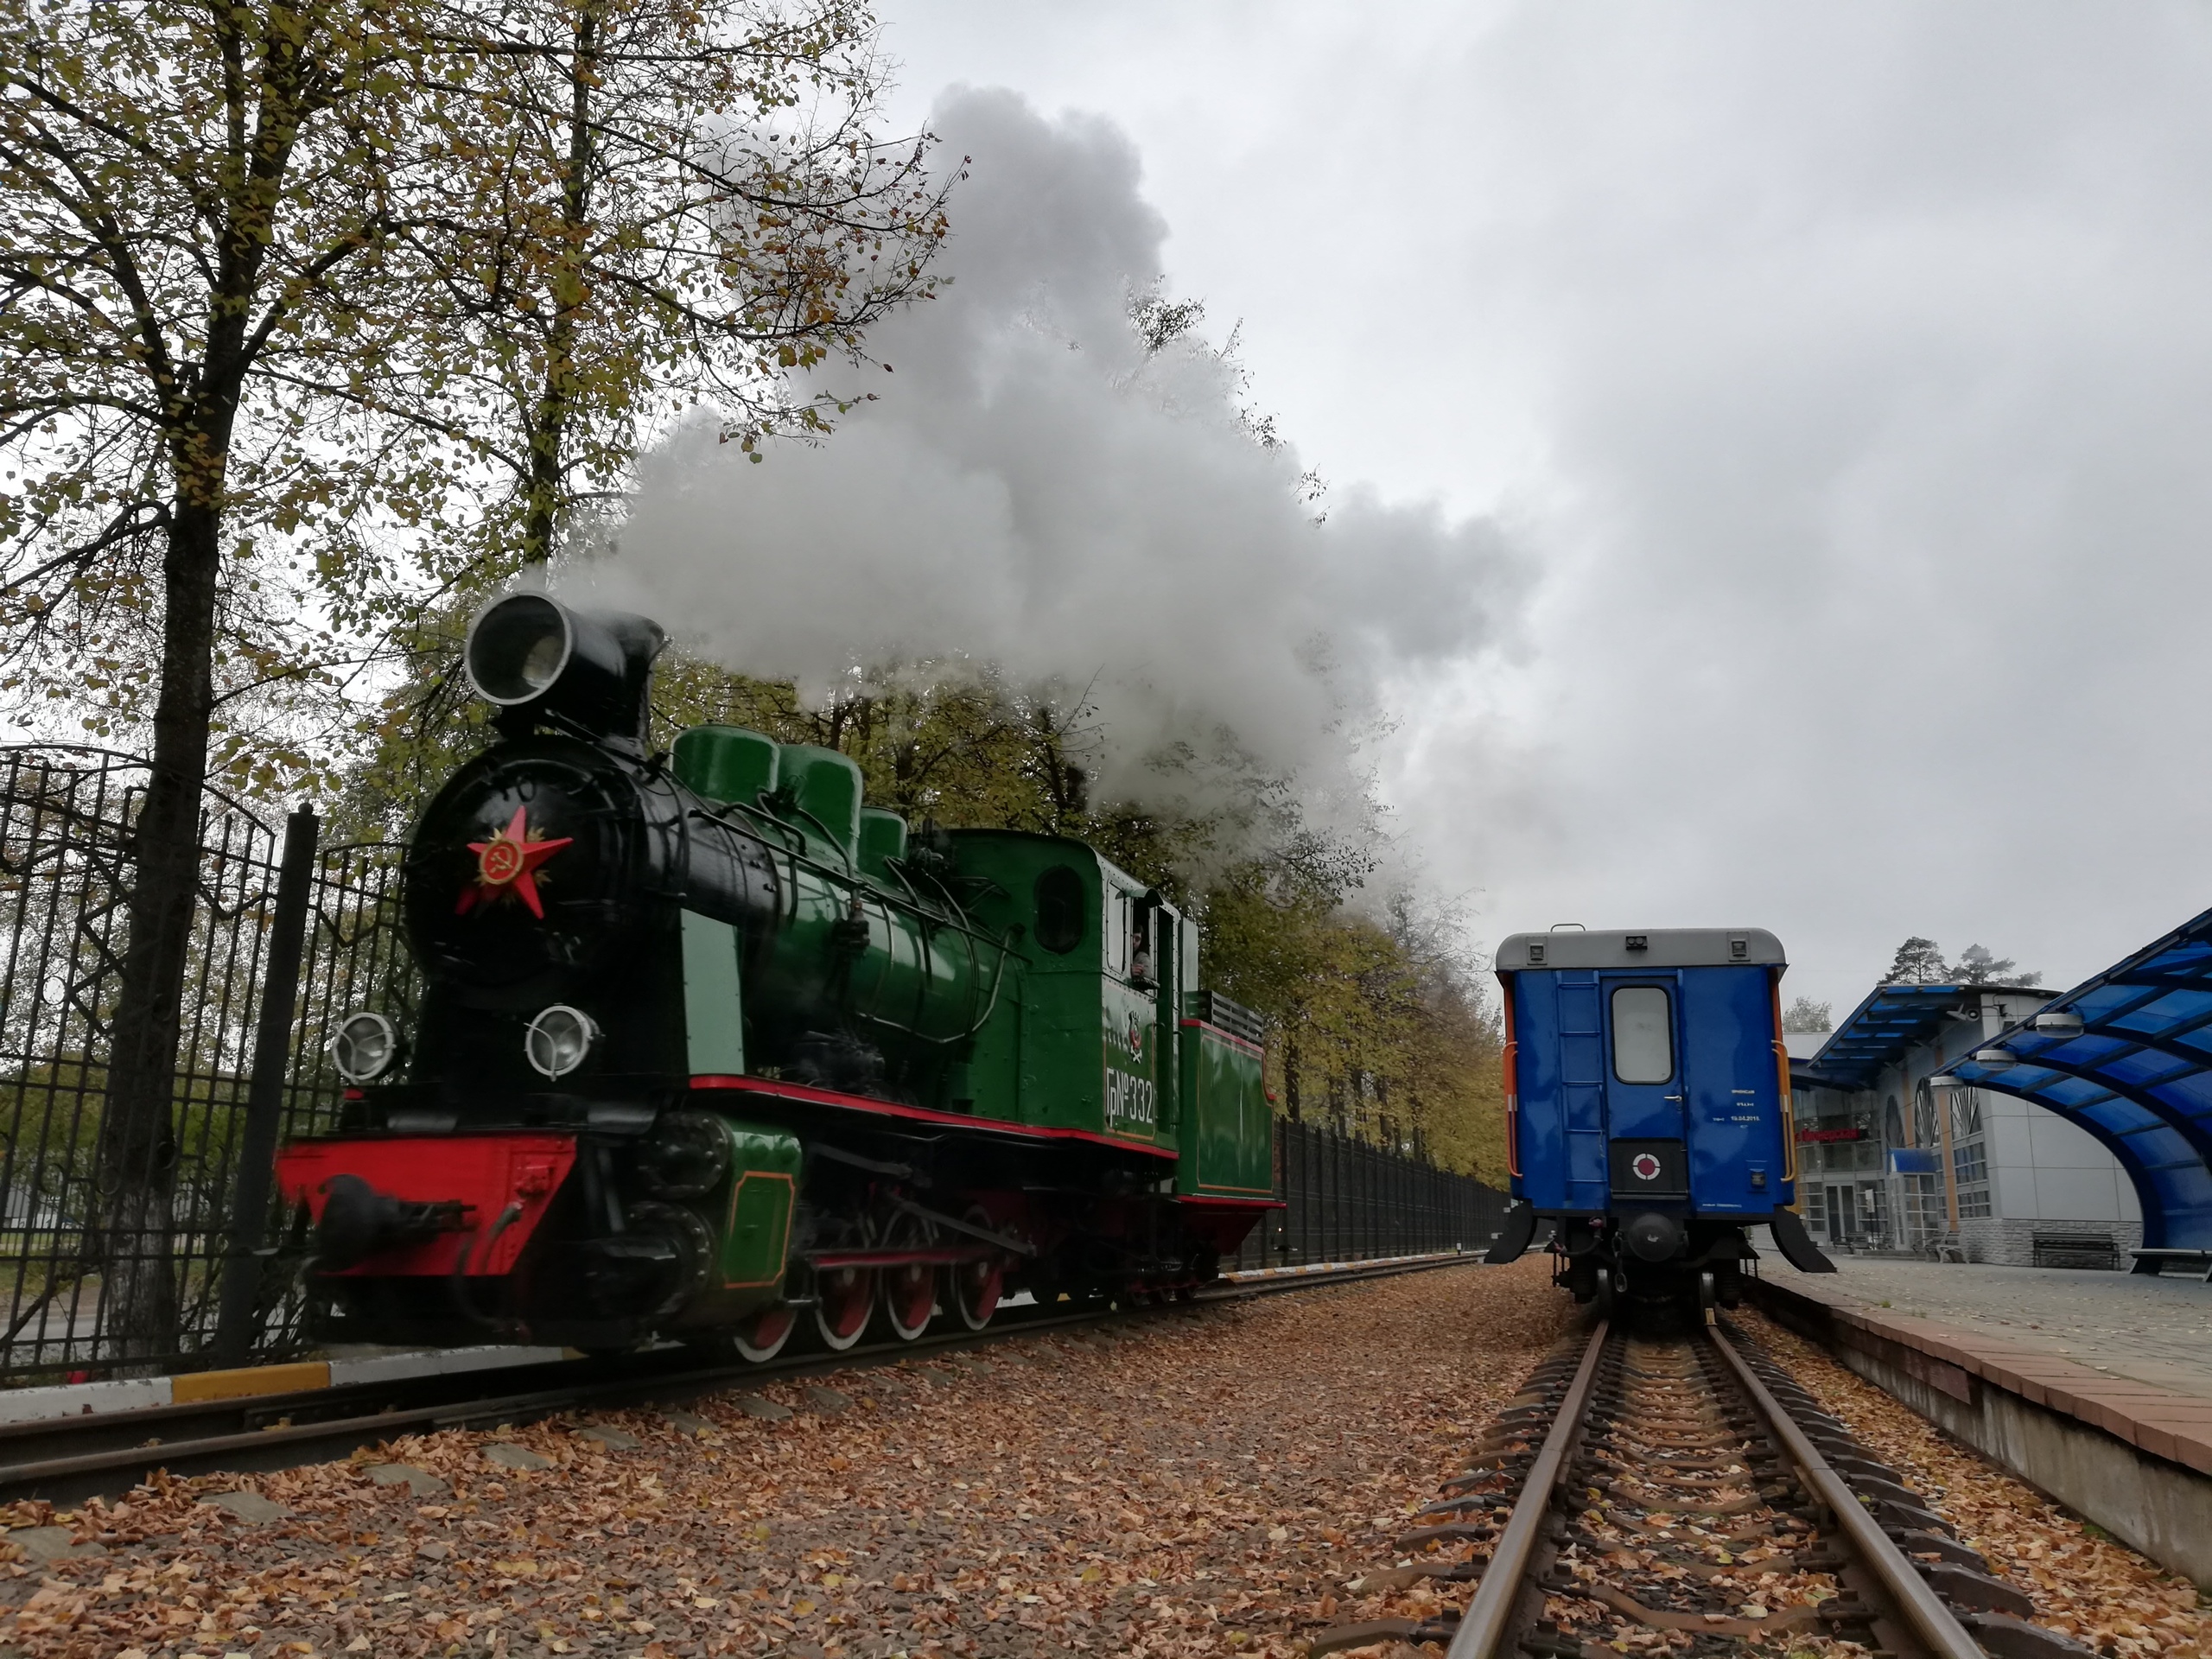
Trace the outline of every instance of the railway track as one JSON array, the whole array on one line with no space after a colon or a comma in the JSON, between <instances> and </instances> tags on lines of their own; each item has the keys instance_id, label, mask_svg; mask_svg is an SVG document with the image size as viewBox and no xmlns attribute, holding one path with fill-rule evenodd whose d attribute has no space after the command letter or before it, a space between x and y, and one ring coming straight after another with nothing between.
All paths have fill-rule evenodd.
<instances>
[{"instance_id":1,"label":"railway track","mask_svg":"<svg viewBox=\"0 0 2212 1659\"><path fill-rule=\"evenodd\" d=\"M1543 1362L1498 1415L1468 1462L1396 1542L1399 1561L1347 1586L1357 1594L1471 1584L1464 1611L1335 1626L1313 1636L1311 1655L1393 1641L1446 1643L1449 1659L1611 1659L1630 1652L1707 1656L1791 1653L1837 1642L1903 1659L2085 1659L2090 1649L2026 1619L2031 1607L1906 1485L1740 1334L1717 1327L1672 1338L1634 1337L1601 1322Z\"/></svg>"},{"instance_id":2,"label":"railway track","mask_svg":"<svg viewBox=\"0 0 2212 1659\"><path fill-rule=\"evenodd\" d=\"M837 1353L791 1353L766 1363L702 1365L681 1351L405 1379L0 1426L0 1503L39 1497L60 1504L125 1492L159 1469L177 1476L264 1471L338 1459L403 1434L527 1422L570 1411L644 1403L674 1403L717 1391L897 1362L1073 1327L1167 1319L1191 1310L1275 1294L1475 1263L1479 1256L1455 1255L1299 1273L1211 1287L1187 1300L1150 1307L1099 1304L1007 1308L980 1333L960 1328L913 1340L874 1342Z\"/></svg>"}]
</instances>

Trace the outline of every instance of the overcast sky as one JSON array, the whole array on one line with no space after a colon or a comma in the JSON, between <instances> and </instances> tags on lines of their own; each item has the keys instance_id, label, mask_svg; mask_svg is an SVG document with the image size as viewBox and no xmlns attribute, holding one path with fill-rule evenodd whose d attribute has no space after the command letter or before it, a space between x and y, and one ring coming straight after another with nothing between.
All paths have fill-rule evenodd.
<instances>
[{"instance_id":1,"label":"overcast sky","mask_svg":"<svg viewBox=\"0 0 2212 1659\"><path fill-rule=\"evenodd\" d=\"M1991 946L2067 985L2212 903L2212 705L2200 642L2212 571L2212 10L2159 3L1745 3L1071 4L884 0L911 122L953 83L1012 88L1043 112L1102 115L1135 144L1172 286L1243 327L1255 394L1332 486L1497 523L1533 571L1508 648L1402 686L1386 784L1401 826L1438 886L1472 896L1480 941L1570 919L1594 925L1765 925L1790 950L1789 992L1852 1006L1909 932Z\"/></svg>"}]
</instances>

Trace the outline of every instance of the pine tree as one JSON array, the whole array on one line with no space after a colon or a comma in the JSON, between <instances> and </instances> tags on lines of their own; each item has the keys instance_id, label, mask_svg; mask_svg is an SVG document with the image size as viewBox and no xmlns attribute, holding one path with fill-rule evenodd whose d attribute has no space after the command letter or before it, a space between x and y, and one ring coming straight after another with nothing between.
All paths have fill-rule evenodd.
<instances>
[{"instance_id":1,"label":"pine tree","mask_svg":"<svg viewBox=\"0 0 2212 1659\"><path fill-rule=\"evenodd\" d=\"M1951 982L1952 971L1944 960L1939 945L1932 939L1912 935L1898 947L1891 967L1878 982L1882 984L1914 984L1929 985Z\"/></svg>"},{"instance_id":2,"label":"pine tree","mask_svg":"<svg viewBox=\"0 0 2212 1659\"><path fill-rule=\"evenodd\" d=\"M1952 969L1952 976L1959 982L1969 985L2027 988L2037 985L2042 977L2040 971L2018 972L2015 958L1997 958L1985 947L1977 944L1969 945Z\"/></svg>"}]
</instances>

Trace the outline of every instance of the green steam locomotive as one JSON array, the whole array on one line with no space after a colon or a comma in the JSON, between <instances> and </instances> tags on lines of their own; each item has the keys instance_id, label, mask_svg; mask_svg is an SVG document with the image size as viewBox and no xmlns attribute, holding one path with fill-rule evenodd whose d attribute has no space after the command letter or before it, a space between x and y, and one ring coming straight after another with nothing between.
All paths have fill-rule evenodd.
<instances>
[{"instance_id":1,"label":"green steam locomotive","mask_svg":"<svg viewBox=\"0 0 2212 1659\"><path fill-rule=\"evenodd\" d=\"M922 830L864 801L859 769L846 755L720 725L686 730L665 755L646 751L645 702L663 631L642 617L578 612L529 593L494 602L472 625L464 660L472 688L497 710L498 741L454 773L416 826L404 866L404 917L424 983L416 1017L361 1010L339 1023L329 1052L346 1085L340 1130L287 1146L278 1179L309 1223L311 1323L326 1339L445 1344L519 1338L613 1351L669 1338L766 1359L803 1329L833 1351L857 1343L874 1324L910 1340L944 1313L980 1329L1009 1295L1173 1297L1205 1283L1275 1201L1260 1021L1198 984L1198 925L1080 841L1006 830Z\"/></svg>"}]
</instances>

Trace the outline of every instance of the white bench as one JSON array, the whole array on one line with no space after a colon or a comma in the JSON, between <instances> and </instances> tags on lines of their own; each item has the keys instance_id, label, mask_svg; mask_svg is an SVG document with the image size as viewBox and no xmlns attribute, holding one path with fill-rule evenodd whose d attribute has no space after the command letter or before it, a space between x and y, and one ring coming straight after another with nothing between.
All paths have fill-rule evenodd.
<instances>
[{"instance_id":1,"label":"white bench","mask_svg":"<svg viewBox=\"0 0 2212 1659\"><path fill-rule=\"evenodd\" d=\"M2129 1252L2135 1259L2132 1273L2156 1276L2161 1274L2166 1264L2171 1262L2206 1268L2205 1282L2212 1283L2212 1250L2164 1248L2133 1248Z\"/></svg>"}]
</instances>

